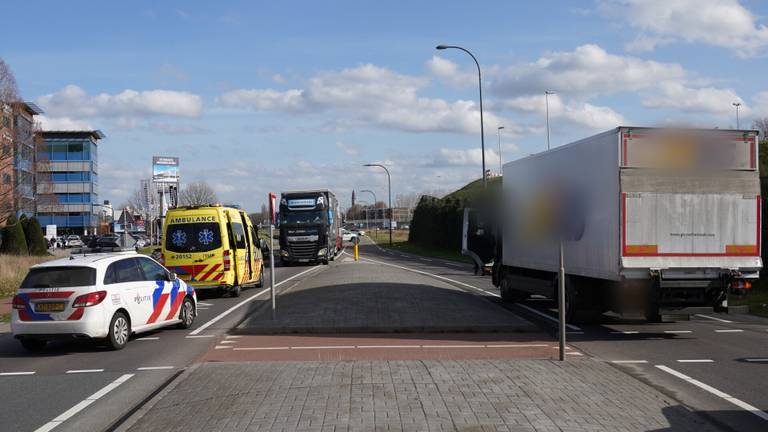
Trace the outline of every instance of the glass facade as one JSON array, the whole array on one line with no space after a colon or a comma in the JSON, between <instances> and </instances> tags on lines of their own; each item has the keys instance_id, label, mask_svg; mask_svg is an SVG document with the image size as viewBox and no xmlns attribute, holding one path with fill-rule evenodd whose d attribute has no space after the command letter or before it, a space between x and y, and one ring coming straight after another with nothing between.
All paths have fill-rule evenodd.
<instances>
[{"instance_id":1,"label":"glass facade","mask_svg":"<svg viewBox=\"0 0 768 432\"><path fill-rule=\"evenodd\" d=\"M97 140L103 137L99 131L87 131L83 132L43 132L45 145L38 155L38 161L45 161L42 165L45 172L42 187L48 191L53 203L45 207L45 211L38 211L38 218L42 226L49 225L56 225L60 233L89 234L94 233L98 221L96 208L91 205L98 203Z\"/></svg>"}]
</instances>

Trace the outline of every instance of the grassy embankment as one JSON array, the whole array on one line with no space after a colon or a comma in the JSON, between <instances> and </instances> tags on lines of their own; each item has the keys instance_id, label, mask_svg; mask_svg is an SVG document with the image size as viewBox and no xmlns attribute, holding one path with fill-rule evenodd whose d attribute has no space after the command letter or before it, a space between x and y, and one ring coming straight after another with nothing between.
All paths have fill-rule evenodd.
<instances>
[{"instance_id":1,"label":"grassy embankment","mask_svg":"<svg viewBox=\"0 0 768 432\"><path fill-rule=\"evenodd\" d=\"M54 256L26 256L0 255L0 299L4 299L14 294L18 288L26 274L30 266L43 262L58 258ZM0 322L7 322L10 318L10 313L0 314Z\"/></svg>"},{"instance_id":2,"label":"grassy embankment","mask_svg":"<svg viewBox=\"0 0 768 432\"><path fill-rule=\"evenodd\" d=\"M471 259L463 255L458 251L452 251L409 243L408 240L409 230L393 230L392 246L389 245L389 230L373 230L365 234L377 243L381 247L421 256L430 257L465 263L472 263Z\"/></svg>"},{"instance_id":3,"label":"grassy embankment","mask_svg":"<svg viewBox=\"0 0 768 432\"><path fill-rule=\"evenodd\" d=\"M736 306L745 305L749 306L749 313L755 315L768 318L768 284L761 281L757 286L751 289L746 295L742 296L730 295L728 300L729 306Z\"/></svg>"}]
</instances>

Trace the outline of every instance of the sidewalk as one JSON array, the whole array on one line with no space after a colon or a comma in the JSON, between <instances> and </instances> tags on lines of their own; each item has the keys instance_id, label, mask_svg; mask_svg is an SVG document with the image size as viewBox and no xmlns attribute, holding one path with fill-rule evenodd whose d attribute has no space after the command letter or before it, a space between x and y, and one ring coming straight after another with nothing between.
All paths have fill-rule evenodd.
<instances>
[{"instance_id":1,"label":"sidewalk","mask_svg":"<svg viewBox=\"0 0 768 432\"><path fill-rule=\"evenodd\" d=\"M506 309L483 298L475 293L460 289L446 282L427 276L392 267L361 261L356 262L344 255L341 261L314 274L295 286L279 294L277 298L277 320L272 320L270 307L263 308L236 328L236 334L323 333L382 333L425 332L541 332L534 325Z\"/></svg>"},{"instance_id":2,"label":"sidewalk","mask_svg":"<svg viewBox=\"0 0 768 432\"><path fill-rule=\"evenodd\" d=\"M424 431L469 430L607 432L634 431L680 431L703 432L715 430L696 415L667 397L605 363L590 359L564 363L542 360L393 361L206 363L187 371L172 390L154 400L154 404L130 427L132 431L178 430L237 431L363 431L379 430Z\"/></svg>"}]
</instances>

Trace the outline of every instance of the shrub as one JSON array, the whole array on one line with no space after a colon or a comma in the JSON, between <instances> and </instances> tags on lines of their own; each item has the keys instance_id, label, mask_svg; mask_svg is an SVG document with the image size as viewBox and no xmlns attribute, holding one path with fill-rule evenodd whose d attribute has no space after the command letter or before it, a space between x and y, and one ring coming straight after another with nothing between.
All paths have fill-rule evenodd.
<instances>
[{"instance_id":1,"label":"shrub","mask_svg":"<svg viewBox=\"0 0 768 432\"><path fill-rule=\"evenodd\" d=\"M0 244L0 253L3 253L11 255L28 255L28 248L21 222L12 214L6 221L6 224L1 231L2 235L2 244Z\"/></svg>"},{"instance_id":2,"label":"shrub","mask_svg":"<svg viewBox=\"0 0 768 432\"><path fill-rule=\"evenodd\" d=\"M29 255L40 256L47 255L48 243L44 236L38 220L34 217L29 219L24 227L24 231L26 242L27 242Z\"/></svg>"}]
</instances>

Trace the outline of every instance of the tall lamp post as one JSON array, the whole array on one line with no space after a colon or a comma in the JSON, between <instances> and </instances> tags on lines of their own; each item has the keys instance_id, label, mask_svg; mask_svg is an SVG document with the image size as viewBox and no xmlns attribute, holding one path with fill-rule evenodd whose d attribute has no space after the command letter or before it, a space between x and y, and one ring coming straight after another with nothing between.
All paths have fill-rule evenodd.
<instances>
[{"instance_id":1,"label":"tall lamp post","mask_svg":"<svg viewBox=\"0 0 768 432\"><path fill-rule=\"evenodd\" d=\"M393 232L392 220L393 212L391 200L391 178L390 173L387 168L383 165L379 164L365 164L362 166L371 167L379 167L385 170L388 180L388 188L389 210L389 243L392 247L392 230Z\"/></svg>"},{"instance_id":2,"label":"tall lamp post","mask_svg":"<svg viewBox=\"0 0 768 432\"><path fill-rule=\"evenodd\" d=\"M556 93L548 90L545 90L545 96L546 116L546 121L547 143L547 150L550 150L550 137L549 116L549 111L548 96Z\"/></svg>"},{"instance_id":3,"label":"tall lamp post","mask_svg":"<svg viewBox=\"0 0 768 432\"><path fill-rule=\"evenodd\" d=\"M502 155L501 148L501 130L504 129L504 126L499 126L497 127L498 137L498 147L499 167L499 174L502 175L502 160L501 153Z\"/></svg>"},{"instance_id":4,"label":"tall lamp post","mask_svg":"<svg viewBox=\"0 0 768 432\"><path fill-rule=\"evenodd\" d=\"M739 109L742 104L739 102L735 102L731 104L736 108L736 112L737 130L740 129L739 110Z\"/></svg>"},{"instance_id":5,"label":"tall lamp post","mask_svg":"<svg viewBox=\"0 0 768 432\"><path fill-rule=\"evenodd\" d=\"M486 176L485 151L484 142L483 104L482 99L482 86L481 71L479 63L473 54L468 50L460 46L446 45L439 45L435 48L438 50L453 49L458 49L463 51L469 55L474 61L476 65L478 73L479 98L480 114L481 136L482 162L482 173L483 187L485 191L487 185Z\"/></svg>"},{"instance_id":6,"label":"tall lamp post","mask_svg":"<svg viewBox=\"0 0 768 432\"><path fill-rule=\"evenodd\" d=\"M373 205L375 211L375 207L377 200L375 193L371 190L360 190L361 193L365 192L366 193L370 193L373 197ZM366 229L370 230L370 226L366 226ZM367 210L366 212L366 218L367 216Z\"/></svg>"}]
</instances>

